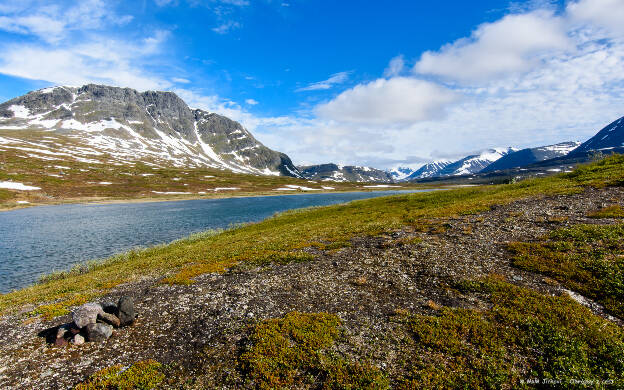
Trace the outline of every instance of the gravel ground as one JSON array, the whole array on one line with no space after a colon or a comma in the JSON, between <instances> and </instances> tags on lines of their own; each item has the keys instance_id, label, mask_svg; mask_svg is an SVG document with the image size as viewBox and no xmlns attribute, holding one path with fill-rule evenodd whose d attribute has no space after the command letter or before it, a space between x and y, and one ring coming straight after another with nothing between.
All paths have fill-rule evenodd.
<instances>
[{"instance_id":1,"label":"gravel ground","mask_svg":"<svg viewBox=\"0 0 624 390\"><path fill-rule=\"evenodd\" d=\"M394 338L396 325L390 318L398 308L420 313L429 313L435 305L462 307L484 307L485 302L458 294L448 287L459 280L476 278L494 273L506 277L510 282L550 294L565 294L564 289L548 278L513 268L505 248L507 242L537 240L553 229L581 223L616 223L615 219L587 219L586 214L605 205L617 203L624 206L624 189L620 188L589 189L580 194L517 201L480 214L435 221L431 230L423 233L407 227L390 235L353 238L352 246L335 251L315 252L315 261L255 268L239 266L223 274L207 274L197 278L197 283L187 286L158 285L157 280L144 280L131 285L120 286L100 301L113 300L122 295L134 296L139 317L134 326L117 329L107 342L57 348L49 344L46 335L56 334L55 326L71 321L70 315L50 321L27 319L23 314L33 308L24 308L21 314L0 319L0 388L41 389L61 389L71 387L98 370L116 364L129 365L138 360L151 359L171 365L172 376L199 378L196 386L228 388L240 388L242 382L234 362L247 334L249 325L263 319L279 317L291 311L334 313L341 318L348 342L338 346L341 353L357 358L365 356L373 363L392 373L396 356ZM595 313L623 325L620 321L604 314L600 306L588 302Z\"/></svg>"}]
</instances>

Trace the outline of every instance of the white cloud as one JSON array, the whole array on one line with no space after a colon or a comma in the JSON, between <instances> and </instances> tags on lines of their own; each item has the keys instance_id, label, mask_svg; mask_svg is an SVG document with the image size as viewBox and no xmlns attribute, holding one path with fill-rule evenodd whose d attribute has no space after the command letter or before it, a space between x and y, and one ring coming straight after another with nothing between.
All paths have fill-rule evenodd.
<instances>
[{"instance_id":1,"label":"white cloud","mask_svg":"<svg viewBox=\"0 0 624 390\"><path fill-rule=\"evenodd\" d=\"M10 32L21 34L34 35L47 42L56 43L66 37L69 32L80 30L97 30L104 26L125 24L133 20L131 15L118 15L111 11L110 5L105 3L101 0L83 0L72 6L63 8L58 5L52 5L44 1L26 1L21 4L23 6L3 7L0 11L0 29Z\"/></svg>"},{"instance_id":2,"label":"white cloud","mask_svg":"<svg viewBox=\"0 0 624 390\"><path fill-rule=\"evenodd\" d=\"M92 82L134 88L141 90L167 88L170 84L163 80L145 73L143 69L135 65L132 57L120 57L112 55L110 59L99 58L102 46L85 44L77 47L72 47L53 49L34 46L12 46L3 48L3 55L0 59L0 73L35 80L42 80L61 85L80 85ZM93 47L92 55L84 54L89 52L88 47Z\"/></svg>"},{"instance_id":3,"label":"white cloud","mask_svg":"<svg viewBox=\"0 0 624 390\"><path fill-rule=\"evenodd\" d=\"M260 103L254 99L249 98L251 99L246 99L245 102L246 104L251 105L256 105Z\"/></svg>"},{"instance_id":4,"label":"white cloud","mask_svg":"<svg viewBox=\"0 0 624 390\"><path fill-rule=\"evenodd\" d=\"M172 80L174 83L178 83L185 84L191 83L191 81L185 78L173 77Z\"/></svg>"},{"instance_id":5,"label":"white cloud","mask_svg":"<svg viewBox=\"0 0 624 390\"><path fill-rule=\"evenodd\" d=\"M405 67L405 63L403 55L398 55L400 56L395 57L390 61L388 66L384 72L384 77L395 77L400 75L403 71Z\"/></svg>"},{"instance_id":6,"label":"white cloud","mask_svg":"<svg viewBox=\"0 0 624 390\"><path fill-rule=\"evenodd\" d=\"M321 117L341 122L360 123L368 124L372 123L379 124L408 123L436 118L443 116L445 106L457 99L456 94L434 83L416 79L403 77L396 77L388 80L384 79L379 79L366 84L361 84L342 93L334 99L317 107L317 112Z\"/></svg>"},{"instance_id":7,"label":"white cloud","mask_svg":"<svg viewBox=\"0 0 624 390\"><path fill-rule=\"evenodd\" d=\"M624 34L624 1L620 0L579 0L581 1L569 3L566 10L573 19L580 21L589 22L601 27L603 27L620 34Z\"/></svg>"},{"instance_id":8,"label":"white cloud","mask_svg":"<svg viewBox=\"0 0 624 390\"><path fill-rule=\"evenodd\" d=\"M335 73L326 80L310 84L308 86L296 89L296 92L310 91L319 90L324 90L331 89L334 85L341 84L347 81L349 77L350 72L347 71L343 72Z\"/></svg>"},{"instance_id":9,"label":"white cloud","mask_svg":"<svg viewBox=\"0 0 624 390\"><path fill-rule=\"evenodd\" d=\"M561 19L546 11L535 11L530 13L509 15L495 22L480 25L472 34L470 38L463 38L444 46L438 52L428 51L424 53L414 67L414 71L418 73L439 76L446 79L470 83L487 81L495 77L502 77L513 73L529 71L540 63L536 55L545 52L553 52L571 47L566 33L564 23Z\"/></svg>"}]
</instances>

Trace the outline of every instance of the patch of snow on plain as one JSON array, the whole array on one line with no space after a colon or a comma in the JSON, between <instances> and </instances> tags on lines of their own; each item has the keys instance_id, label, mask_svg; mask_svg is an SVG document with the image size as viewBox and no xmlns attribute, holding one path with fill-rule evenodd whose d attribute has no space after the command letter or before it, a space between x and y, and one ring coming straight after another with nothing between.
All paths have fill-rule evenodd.
<instances>
[{"instance_id":1,"label":"patch of snow on plain","mask_svg":"<svg viewBox=\"0 0 624 390\"><path fill-rule=\"evenodd\" d=\"M152 193L161 194L179 195L191 194L191 192L165 192L155 191L151 191Z\"/></svg>"},{"instance_id":2,"label":"patch of snow on plain","mask_svg":"<svg viewBox=\"0 0 624 390\"><path fill-rule=\"evenodd\" d=\"M334 187L326 186L322 186L322 189L327 190L332 190L336 189Z\"/></svg>"},{"instance_id":3,"label":"patch of snow on plain","mask_svg":"<svg viewBox=\"0 0 624 390\"><path fill-rule=\"evenodd\" d=\"M218 191L236 190L240 190L240 188L236 187L218 187L213 189L213 191L217 192Z\"/></svg>"},{"instance_id":4,"label":"patch of snow on plain","mask_svg":"<svg viewBox=\"0 0 624 390\"><path fill-rule=\"evenodd\" d=\"M376 185L362 186L365 188L401 188L401 186L394 185L390 185L380 184L381 185Z\"/></svg>"},{"instance_id":5,"label":"patch of snow on plain","mask_svg":"<svg viewBox=\"0 0 624 390\"><path fill-rule=\"evenodd\" d=\"M113 184L112 182L108 182L102 181L104 182L100 182L97 184L104 185L109 185Z\"/></svg>"},{"instance_id":6,"label":"patch of snow on plain","mask_svg":"<svg viewBox=\"0 0 624 390\"><path fill-rule=\"evenodd\" d=\"M18 203L16 204L28 204L31 202L27 201L20 200L16 202Z\"/></svg>"},{"instance_id":7,"label":"patch of snow on plain","mask_svg":"<svg viewBox=\"0 0 624 390\"><path fill-rule=\"evenodd\" d=\"M28 191L34 190L38 190L42 189L40 187L30 186L24 185L23 183L8 181L0 181L0 188L9 189Z\"/></svg>"}]
</instances>

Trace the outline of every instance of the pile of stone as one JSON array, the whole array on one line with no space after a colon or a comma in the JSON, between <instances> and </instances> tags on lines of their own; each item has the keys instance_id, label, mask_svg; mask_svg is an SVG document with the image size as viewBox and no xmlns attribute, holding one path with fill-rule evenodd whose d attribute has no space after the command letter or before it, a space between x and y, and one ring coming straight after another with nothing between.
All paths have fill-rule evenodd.
<instances>
[{"instance_id":1,"label":"pile of stone","mask_svg":"<svg viewBox=\"0 0 624 390\"><path fill-rule=\"evenodd\" d=\"M64 346L70 343L77 345L82 345L85 341L94 342L101 342L106 340L113 334L113 328L117 328L130 325L135 321L136 316L132 297L121 297L116 305L110 302L104 303L88 303L81 306L74 310L72 316L73 321L59 327L57 332L55 345L60 346Z\"/></svg>"}]
</instances>

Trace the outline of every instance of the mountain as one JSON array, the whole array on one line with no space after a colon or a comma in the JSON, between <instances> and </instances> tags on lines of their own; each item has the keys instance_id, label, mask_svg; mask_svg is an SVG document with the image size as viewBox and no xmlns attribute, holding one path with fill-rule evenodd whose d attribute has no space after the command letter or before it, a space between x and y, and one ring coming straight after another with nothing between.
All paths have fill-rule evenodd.
<instances>
[{"instance_id":1,"label":"mountain","mask_svg":"<svg viewBox=\"0 0 624 390\"><path fill-rule=\"evenodd\" d=\"M438 161L435 161L424 165L415 171L403 180L405 181L418 179L427 178L438 176L439 172L451 163L451 161L442 160Z\"/></svg>"},{"instance_id":2,"label":"mountain","mask_svg":"<svg viewBox=\"0 0 624 390\"><path fill-rule=\"evenodd\" d=\"M287 155L271 150L259 142L239 123L220 115L202 110L189 108L185 102L174 93L149 91L141 93L132 89L90 84L79 87L54 87L35 91L0 104L0 129L19 130L47 130L70 135L87 143L89 147L77 153L74 149L59 147L59 153L76 153L77 159L89 154L109 154L120 163L134 163L139 161L148 164L171 165L177 167L210 167L241 173L268 175L282 175L299 177L299 173Z\"/></svg>"},{"instance_id":3,"label":"mountain","mask_svg":"<svg viewBox=\"0 0 624 390\"><path fill-rule=\"evenodd\" d=\"M575 142L564 142L552 145L533 148L526 148L506 155L495 161L479 172L484 173L526 166L534 163L565 156L580 145L580 142L573 141Z\"/></svg>"},{"instance_id":4,"label":"mountain","mask_svg":"<svg viewBox=\"0 0 624 390\"><path fill-rule=\"evenodd\" d=\"M439 171L435 176L453 176L471 174L479 172L492 163L505 156L517 150L510 147L503 149L504 148L488 149L476 155L471 155L449 164Z\"/></svg>"},{"instance_id":5,"label":"mountain","mask_svg":"<svg viewBox=\"0 0 624 390\"><path fill-rule=\"evenodd\" d=\"M412 174L414 173L414 169L413 169L409 167L397 167L390 169L388 172L393 179L393 180L398 181L402 181L406 179Z\"/></svg>"},{"instance_id":6,"label":"mountain","mask_svg":"<svg viewBox=\"0 0 624 390\"><path fill-rule=\"evenodd\" d=\"M347 182L393 182L392 175L388 172L373 168L356 166L344 166L331 163L327 164L304 166L297 167L303 177L309 180L322 181Z\"/></svg>"},{"instance_id":7,"label":"mountain","mask_svg":"<svg viewBox=\"0 0 624 390\"><path fill-rule=\"evenodd\" d=\"M601 130L594 136L582 144L571 152L569 156L581 155L593 151L606 151L616 149L621 149L624 145L624 117L622 117L607 126Z\"/></svg>"}]
</instances>

